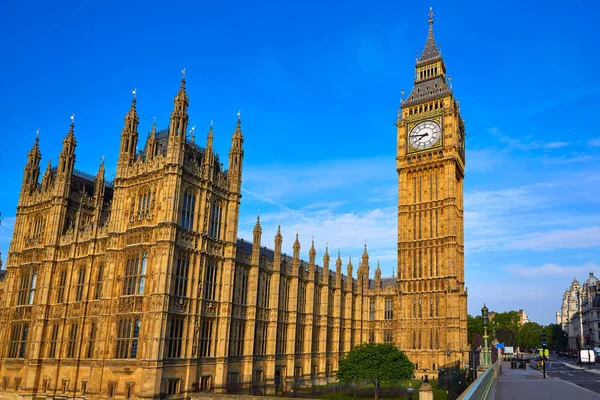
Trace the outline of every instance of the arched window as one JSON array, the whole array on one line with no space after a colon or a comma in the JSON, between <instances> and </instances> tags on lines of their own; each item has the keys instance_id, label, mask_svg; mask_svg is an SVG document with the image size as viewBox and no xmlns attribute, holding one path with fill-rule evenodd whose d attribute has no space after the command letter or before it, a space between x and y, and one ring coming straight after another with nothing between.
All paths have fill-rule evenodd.
<instances>
[{"instance_id":1,"label":"arched window","mask_svg":"<svg viewBox=\"0 0 600 400\"><path fill-rule=\"evenodd\" d=\"M126 359L129 358L137 358L138 341L140 328L140 318L129 318L127 319L120 319L118 327L116 349L116 358Z\"/></svg>"},{"instance_id":2,"label":"arched window","mask_svg":"<svg viewBox=\"0 0 600 400\"><path fill-rule=\"evenodd\" d=\"M21 275L17 292L17 305L33 304L33 300L34 298L37 281L37 271L33 271L31 274L28 272Z\"/></svg>"},{"instance_id":3,"label":"arched window","mask_svg":"<svg viewBox=\"0 0 600 400\"><path fill-rule=\"evenodd\" d=\"M180 225L183 229L192 230L193 228L195 208L196 198L195 194L192 189L189 189L184 192L182 208Z\"/></svg>"},{"instance_id":4,"label":"arched window","mask_svg":"<svg viewBox=\"0 0 600 400\"><path fill-rule=\"evenodd\" d=\"M122 295L131 295L142 294L144 293L148 254L145 250L141 255L133 255L128 258L123 281L123 288Z\"/></svg>"},{"instance_id":5,"label":"arched window","mask_svg":"<svg viewBox=\"0 0 600 400\"><path fill-rule=\"evenodd\" d=\"M34 303L34 299L37 281L37 271L34 271L32 275L31 280L29 291L29 295L28 304L32 305Z\"/></svg>"},{"instance_id":6,"label":"arched window","mask_svg":"<svg viewBox=\"0 0 600 400\"><path fill-rule=\"evenodd\" d=\"M175 271L173 275L173 281L172 294L176 296L180 296L182 297L187 295L187 285L188 279L189 265L190 261L188 256L182 254L178 256L176 260Z\"/></svg>"},{"instance_id":7,"label":"arched window","mask_svg":"<svg viewBox=\"0 0 600 400\"><path fill-rule=\"evenodd\" d=\"M138 197L138 214L140 215L147 214L150 212L151 200L151 193L149 188L143 188Z\"/></svg>"},{"instance_id":8,"label":"arched window","mask_svg":"<svg viewBox=\"0 0 600 400\"><path fill-rule=\"evenodd\" d=\"M222 207L220 202L216 201L212 203L211 210L210 222L209 227L209 236L214 237L212 238L220 239L221 226L222 214Z\"/></svg>"}]
</instances>

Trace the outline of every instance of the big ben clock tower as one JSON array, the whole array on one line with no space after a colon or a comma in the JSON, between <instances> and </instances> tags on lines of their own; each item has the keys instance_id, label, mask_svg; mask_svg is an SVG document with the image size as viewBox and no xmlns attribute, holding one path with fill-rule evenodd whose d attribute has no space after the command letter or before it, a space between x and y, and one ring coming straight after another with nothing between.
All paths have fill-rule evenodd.
<instances>
[{"instance_id":1,"label":"big ben clock tower","mask_svg":"<svg viewBox=\"0 0 600 400\"><path fill-rule=\"evenodd\" d=\"M430 8L429 30L425 47L415 66L414 87L407 99L402 102L397 123L398 219L398 277L400 306L399 327L401 336L399 344L416 366L416 375L436 376L438 368L453 366L463 367L468 361L467 328L467 295L464 284L463 184L465 161L465 131L458 104L448 83L445 65L435 41L433 29L433 14Z\"/></svg>"}]
</instances>

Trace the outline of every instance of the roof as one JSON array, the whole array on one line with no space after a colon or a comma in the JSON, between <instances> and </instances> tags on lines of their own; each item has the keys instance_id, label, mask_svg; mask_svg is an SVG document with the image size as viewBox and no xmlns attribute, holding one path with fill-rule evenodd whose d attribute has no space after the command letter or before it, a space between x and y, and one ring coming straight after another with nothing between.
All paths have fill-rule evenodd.
<instances>
[{"instance_id":1,"label":"roof","mask_svg":"<svg viewBox=\"0 0 600 400\"><path fill-rule=\"evenodd\" d=\"M253 245L252 242L238 238L237 243L237 249L241 250L246 254L251 254ZM261 245L260 252L260 257L266 257L269 261L273 261L274 257L274 250ZM396 277L381 278L381 288L395 287L396 283ZM285 254L281 254L281 262L291 264L293 260L292 257ZM375 279L369 279L369 289L375 289ZM300 259L300 264L301 268L306 269L309 263ZM318 273L322 273L323 267L315 264L315 269ZM335 272L330 269L329 271L329 275L331 279L335 278ZM342 275L344 284L347 282L347 276ZM353 278L353 282L357 280Z\"/></svg>"},{"instance_id":2,"label":"roof","mask_svg":"<svg viewBox=\"0 0 600 400\"><path fill-rule=\"evenodd\" d=\"M427 101L446 96L452 94L452 92L446 83L445 79L441 75L434 78L418 82L417 82L413 88L407 100L402 103L402 108L407 107Z\"/></svg>"},{"instance_id":3,"label":"roof","mask_svg":"<svg viewBox=\"0 0 600 400\"><path fill-rule=\"evenodd\" d=\"M589 277L585 280L583 285L584 287L589 286L596 286L598 282L598 280L597 278L593 276L593 272L589 272Z\"/></svg>"},{"instance_id":4,"label":"roof","mask_svg":"<svg viewBox=\"0 0 600 400\"><path fill-rule=\"evenodd\" d=\"M441 59L441 54L439 50L435 41L433 27L433 14L430 14L429 25L429 29L427 38L426 43L421 56L417 62L417 66L425 64L429 62Z\"/></svg>"}]
</instances>

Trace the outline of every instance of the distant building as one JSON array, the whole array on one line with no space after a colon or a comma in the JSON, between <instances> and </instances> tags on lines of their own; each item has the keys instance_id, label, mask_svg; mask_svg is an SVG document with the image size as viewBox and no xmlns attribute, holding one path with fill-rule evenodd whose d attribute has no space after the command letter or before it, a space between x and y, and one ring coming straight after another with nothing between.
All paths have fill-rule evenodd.
<instances>
[{"instance_id":1,"label":"distant building","mask_svg":"<svg viewBox=\"0 0 600 400\"><path fill-rule=\"evenodd\" d=\"M565 333L568 335L568 345L569 349L579 349L588 346L594 347L600 345L600 280L590 272L588 277L581 286L576 278L573 280L570 286L563 295L561 311L556 313L556 323L560 325Z\"/></svg>"},{"instance_id":2,"label":"distant building","mask_svg":"<svg viewBox=\"0 0 600 400\"><path fill-rule=\"evenodd\" d=\"M530 322L530 321L527 315L522 308L518 311L520 318L520 324L522 325L526 323Z\"/></svg>"}]
</instances>

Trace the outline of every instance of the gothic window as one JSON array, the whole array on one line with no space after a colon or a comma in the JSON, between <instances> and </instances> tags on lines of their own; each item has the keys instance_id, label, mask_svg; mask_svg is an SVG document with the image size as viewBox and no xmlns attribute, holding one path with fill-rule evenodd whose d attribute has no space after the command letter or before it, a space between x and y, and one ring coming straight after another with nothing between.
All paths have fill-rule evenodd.
<instances>
[{"instance_id":1,"label":"gothic window","mask_svg":"<svg viewBox=\"0 0 600 400\"><path fill-rule=\"evenodd\" d=\"M393 298L386 298L385 301L385 314L384 316L385 320L392 320L393 318Z\"/></svg>"},{"instance_id":2,"label":"gothic window","mask_svg":"<svg viewBox=\"0 0 600 400\"><path fill-rule=\"evenodd\" d=\"M192 230L193 228L195 208L196 201L196 197L192 189L189 189L184 192L182 208L180 225L183 229Z\"/></svg>"},{"instance_id":3,"label":"gothic window","mask_svg":"<svg viewBox=\"0 0 600 400\"><path fill-rule=\"evenodd\" d=\"M88 344L86 357L88 358L92 358L93 356L94 344L96 333L96 323L92 322L90 326L90 328L88 340Z\"/></svg>"},{"instance_id":4,"label":"gothic window","mask_svg":"<svg viewBox=\"0 0 600 400\"><path fill-rule=\"evenodd\" d=\"M36 237L43 235L45 224L45 218L41 217L42 216L38 216L35 218L33 236Z\"/></svg>"},{"instance_id":5,"label":"gothic window","mask_svg":"<svg viewBox=\"0 0 600 400\"><path fill-rule=\"evenodd\" d=\"M26 353L26 348L28 336L29 324L27 323L13 323L10 339L9 352L8 358L24 358Z\"/></svg>"},{"instance_id":6,"label":"gothic window","mask_svg":"<svg viewBox=\"0 0 600 400\"><path fill-rule=\"evenodd\" d=\"M210 319L204 319L201 323L200 331L199 352L200 357L212 357L213 328L213 324L214 320Z\"/></svg>"},{"instance_id":7,"label":"gothic window","mask_svg":"<svg viewBox=\"0 0 600 400\"><path fill-rule=\"evenodd\" d=\"M230 349L229 353L233 356L243 356L244 340L244 333L245 321L237 319L232 320L231 334L230 345Z\"/></svg>"},{"instance_id":8,"label":"gothic window","mask_svg":"<svg viewBox=\"0 0 600 400\"><path fill-rule=\"evenodd\" d=\"M216 296L217 278L217 269L214 261L209 259L206 265L205 272L204 300L215 300Z\"/></svg>"},{"instance_id":9,"label":"gothic window","mask_svg":"<svg viewBox=\"0 0 600 400\"><path fill-rule=\"evenodd\" d=\"M257 355L262 355L266 354L267 335L267 331L268 325L263 321L257 321L255 331L256 332L254 354Z\"/></svg>"},{"instance_id":10,"label":"gothic window","mask_svg":"<svg viewBox=\"0 0 600 400\"><path fill-rule=\"evenodd\" d=\"M148 252L144 251L141 255L132 255L127 259L125 274L123 280L123 290L122 295L130 295L143 294L144 292L147 267Z\"/></svg>"},{"instance_id":11,"label":"gothic window","mask_svg":"<svg viewBox=\"0 0 600 400\"><path fill-rule=\"evenodd\" d=\"M298 313L303 314L305 313L306 301L306 287L304 283L300 282L298 282L299 289L298 298Z\"/></svg>"},{"instance_id":12,"label":"gothic window","mask_svg":"<svg viewBox=\"0 0 600 400\"><path fill-rule=\"evenodd\" d=\"M150 212L151 204L151 194L150 190L147 186L146 188L142 189L139 194L138 197L138 215L142 215L147 214Z\"/></svg>"},{"instance_id":13,"label":"gothic window","mask_svg":"<svg viewBox=\"0 0 600 400\"><path fill-rule=\"evenodd\" d=\"M211 208L209 230L209 236L220 240L221 227L222 215L222 206L220 202L216 201L212 203Z\"/></svg>"},{"instance_id":14,"label":"gothic window","mask_svg":"<svg viewBox=\"0 0 600 400\"><path fill-rule=\"evenodd\" d=\"M129 318L119 320L117 335L116 352L115 358L125 359L132 358L137 358L138 342L140 327L140 318Z\"/></svg>"},{"instance_id":15,"label":"gothic window","mask_svg":"<svg viewBox=\"0 0 600 400\"><path fill-rule=\"evenodd\" d=\"M277 331L276 354L284 354L286 353L287 345L287 332L288 328L287 324L281 322L278 326Z\"/></svg>"},{"instance_id":16,"label":"gothic window","mask_svg":"<svg viewBox=\"0 0 600 400\"><path fill-rule=\"evenodd\" d=\"M31 277L31 282L30 280L28 299L28 304L31 305L34 303L34 299L37 281L37 271L34 271Z\"/></svg>"},{"instance_id":17,"label":"gothic window","mask_svg":"<svg viewBox=\"0 0 600 400\"><path fill-rule=\"evenodd\" d=\"M295 350L295 354L299 354L303 352L304 337L304 325L297 325L296 335Z\"/></svg>"},{"instance_id":18,"label":"gothic window","mask_svg":"<svg viewBox=\"0 0 600 400\"><path fill-rule=\"evenodd\" d=\"M370 302L369 319L370 321L374 321L375 319L375 299L371 299Z\"/></svg>"},{"instance_id":19,"label":"gothic window","mask_svg":"<svg viewBox=\"0 0 600 400\"><path fill-rule=\"evenodd\" d=\"M173 317L169 322L169 326L167 330L168 334L166 338L165 353L165 358L172 359L181 357L182 343L184 324L184 319L180 317Z\"/></svg>"},{"instance_id":20,"label":"gothic window","mask_svg":"<svg viewBox=\"0 0 600 400\"><path fill-rule=\"evenodd\" d=\"M433 307L434 309L433 303L433 299L431 296L429 299L429 317L433 317Z\"/></svg>"},{"instance_id":21,"label":"gothic window","mask_svg":"<svg viewBox=\"0 0 600 400\"><path fill-rule=\"evenodd\" d=\"M97 274L95 290L95 299L97 300L101 298L102 294L102 290L103 272L103 265L99 265Z\"/></svg>"},{"instance_id":22,"label":"gothic window","mask_svg":"<svg viewBox=\"0 0 600 400\"><path fill-rule=\"evenodd\" d=\"M384 331L384 343L393 343L393 332L391 331L386 331L388 330Z\"/></svg>"},{"instance_id":23,"label":"gothic window","mask_svg":"<svg viewBox=\"0 0 600 400\"><path fill-rule=\"evenodd\" d=\"M68 339L67 346L66 358L73 358L76 356L75 352L76 348L77 338L78 325L77 323L73 323L70 327L69 335Z\"/></svg>"},{"instance_id":24,"label":"gothic window","mask_svg":"<svg viewBox=\"0 0 600 400\"><path fill-rule=\"evenodd\" d=\"M312 341L312 351L313 353L317 353L320 351L319 330L319 329L316 325L313 329L312 336L313 334Z\"/></svg>"},{"instance_id":25,"label":"gothic window","mask_svg":"<svg viewBox=\"0 0 600 400\"><path fill-rule=\"evenodd\" d=\"M370 331L368 335L368 342L370 343L374 343L375 341L375 333L372 331Z\"/></svg>"},{"instance_id":26,"label":"gothic window","mask_svg":"<svg viewBox=\"0 0 600 400\"><path fill-rule=\"evenodd\" d=\"M60 272L57 289L56 294L57 292L56 301L58 303L63 303L64 299L65 289L66 284L67 272L68 271L64 270Z\"/></svg>"},{"instance_id":27,"label":"gothic window","mask_svg":"<svg viewBox=\"0 0 600 400\"><path fill-rule=\"evenodd\" d=\"M78 280L76 290L76 296L75 301L81 301L83 297L83 293L85 278L85 269L82 267L80 267L78 273Z\"/></svg>"},{"instance_id":28,"label":"gothic window","mask_svg":"<svg viewBox=\"0 0 600 400\"><path fill-rule=\"evenodd\" d=\"M23 273L20 278L17 299L18 302L17 305L33 304L35 292L37 281L37 271L34 270L32 274L27 273Z\"/></svg>"},{"instance_id":29,"label":"gothic window","mask_svg":"<svg viewBox=\"0 0 600 400\"><path fill-rule=\"evenodd\" d=\"M173 295L182 297L187 295L187 285L190 259L183 255L180 255L176 261L176 265L174 277L173 288Z\"/></svg>"},{"instance_id":30,"label":"gothic window","mask_svg":"<svg viewBox=\"0 0 600 400\"><path fill-rule=\"evenodd\" d=\"M290 311L288 310L289 304L289 298L290 284L289 279L288 279L284 277L281 281L280 300L281 310L284 311Z\"/></svg>"},{"instance_id":31,"label":"gothic window","mask_svg":"<svg viewBox=\"0 0 600 400\"><path fill-rule=\"evenodd\" d=\"M436 294L436 298L435 311L435 316L438 317L439 317L439 294Z\"/></svg>"},{"instance_id":32,"label":"gothic window","mask_svg":"<svg viewBox=\"0 0 600 400\"><path fill-rule=\"evenodd\" d=\"M50 339L48 342L48 346L47 355L48 358L55 358L57 342L58 337L59 325L58 324L54 324L53 323L51 332Z\"/></svg>"},{"instance_id":33,"label":"gothic window","mask_svg":"<svg viewBox=\"0 0 600 400\"><path fill-rule=\"evenodd\" d=\"M423 299L419 298L419 303L418 301L419 309L419 316L421 319L422 315L422 300Z\"/></svg>"}]
</instances>

